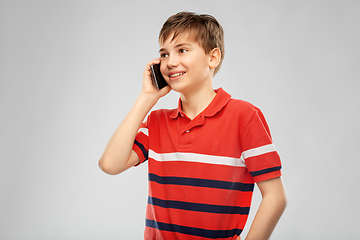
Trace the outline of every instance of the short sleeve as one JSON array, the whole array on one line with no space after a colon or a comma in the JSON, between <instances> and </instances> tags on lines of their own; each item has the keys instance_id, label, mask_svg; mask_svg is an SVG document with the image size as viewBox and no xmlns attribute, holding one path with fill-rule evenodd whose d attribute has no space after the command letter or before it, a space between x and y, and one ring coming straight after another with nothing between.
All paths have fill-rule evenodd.
<instances>
[{"instance_id":1,"label":"short sleeve","mask_svg":"<svg viewBox=\"0 0 360 240\"><path fill-rule=\"evenodd\" d=\"M241 142L243 151L242 153L242 157L245 162L247 168L256 183L257 182L267 180L281 176L281 162L280 157L274 146L270 133L269 128L263 115L261 111L257 110L253 115L247 125L243 134Z\"/></svg>"},{"instance_id":2,"label":"short sleeve","mask_svg":"<svg viewBox=\"0 0 360 240\"><path fill-rule=\"evenodd\" d=\"M148 160L149 140L149 136L148 131L147 122L143 122L145 123L142 123L139 129L135 139L134 141L133 148L132 148L136 153L138 156L140 160L140 162L136 165L134 166L137 166L146 161L147 160Z\"/></svg>"}]
</instances>

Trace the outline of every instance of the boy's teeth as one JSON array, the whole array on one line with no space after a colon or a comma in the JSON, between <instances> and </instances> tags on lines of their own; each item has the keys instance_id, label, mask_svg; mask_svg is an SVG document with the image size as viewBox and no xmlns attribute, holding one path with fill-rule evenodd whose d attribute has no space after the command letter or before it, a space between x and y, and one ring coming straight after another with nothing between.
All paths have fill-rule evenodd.
<instances>
[{"instance_id":1,"label":"boy's teeth","mask_svg":"<svg viewBox=\"0 0 360 240\"><path fill-rule=\"evenodd\" d=\"M176 77L184 74L182 73L177 73L169 76L172 77Z\"/></svg>"}]
</instances>

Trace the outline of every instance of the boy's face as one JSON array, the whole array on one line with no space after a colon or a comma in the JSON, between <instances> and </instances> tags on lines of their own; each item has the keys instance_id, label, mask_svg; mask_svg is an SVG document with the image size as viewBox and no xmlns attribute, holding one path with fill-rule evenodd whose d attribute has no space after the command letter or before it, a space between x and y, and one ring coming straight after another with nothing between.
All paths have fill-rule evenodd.
<instances>
[{"instance_id":1,"label":"boy's face","mask_svg":"<svg viewBox=\"0 0 360 240\"><path fill-rule=\"evenodd\" d=\"M160 47L161 65L160 69L162 74L172 89L180 93L185 94L200 90L206 86L208 87L212 87L213 70L208 66L211 58L211 54L206 54L203 48L197 43L189 39L191 39L188 34L182 33L171 42L172 36L171 34Z\"/></svg>"}]
</instances>

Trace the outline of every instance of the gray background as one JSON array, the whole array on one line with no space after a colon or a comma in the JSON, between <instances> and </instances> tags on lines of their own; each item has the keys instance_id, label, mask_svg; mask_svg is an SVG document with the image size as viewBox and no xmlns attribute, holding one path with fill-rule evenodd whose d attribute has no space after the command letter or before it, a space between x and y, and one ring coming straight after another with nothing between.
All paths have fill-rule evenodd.
<instances>
[{"instance_id":1,"label":"gray background","mask_svg":"<svg viewBox=\"0 0 360 240\"><path fill-rule=\"evenodd\" d=\"M262 109L268 121L275 143L283 162L283 177L287 190L289 205L271 239L358 239L358 231L355 225L359 215L358 179L359 111L360 1L354 1L183 1L130 1L125 4L120 1L0 1L0 239L142 239L147 195L147 164L115 176L106 175L98 169L97 162L109 138L132 105L140 91L143 69L148 61L158 56L158 32L167 17L182 10L213 14L225 28L226 54L222 69L214 79L214 87L222 87L235 97L249 101ZM155 108L174 108L177 104L178 94L173 92L158 102ZM255 208L259 204L260 196L256 189L254 203Z\"/></svg>"}]
</instances>

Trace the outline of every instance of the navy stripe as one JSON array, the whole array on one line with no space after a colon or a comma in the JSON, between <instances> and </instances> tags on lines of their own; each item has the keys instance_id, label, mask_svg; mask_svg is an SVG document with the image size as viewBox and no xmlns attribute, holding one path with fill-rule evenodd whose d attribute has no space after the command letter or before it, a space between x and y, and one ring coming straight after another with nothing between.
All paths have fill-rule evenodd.
<instances>
[{"instance_id":1,"label":"navy stripe","mask_svg":"<svg viewBox=\"0 0 360 240\"><path fill-rule=\"evenodd\" d=\"M253 177L268 173L280 170L281 168L281 166L276 166L278 167L274 167L261 170L257 171L250 172Z\"/></svg>"},{"instance_id":2,"label":"navy stripe","mask_svg":"<svg viewBox=\"0 0 360 240\"><path fill-rule=\"evenodd\" d=\"M140 148L145 158L145 160L148 160L148 152L145 148L143 144L142 144L135 139L134 143Z\"/></svg>"},{"instance_id":3,"label":"navy stripe","mask_svg":"<svg viewBox=\"0 0 360 240\"><path fill-rule=\"evenodd\" d=\"M235 235L240 235L242 231L242 229L222 230L212 230L197 228L178 225L159 222L157 222L153 220L146 219L146 226L149 227L158 229L164 231L176 232L195 236L199 236L205 238L210 238L214 239L223 238L229 238L234 236Z\"/></svg>"},{"instance_id":4,"label":"navy stripe","mask_svg":"<svg viewBox=\"0 0 360 240\"><path fill-rule=\"evenodd\" d=\"M178 201L168 200L164 200L157 198L148 196L148 203L152 205L157 206L164 208L168 208L186 210L190 211L203 212L209 213L226 214L235 214L248 215L250 208L250 207L227 206L223 205L219 205L205 204L188 202Z\"/></svg>"},{"instance_id":5,"label":"navy stripe","mask_svg":"<svg viewBox=\"0 0 360 240\"><path fill-rule=\"evenodd\" d=\"M164 184L181 185L186 186L205 187L212 188L225 189L242 191L247 192L253 191L254 185L255 184L247 184L236 182L220 181L216 180L202 179L194 178L172 177L162 177L155 174L149 173L149 180L160 184Z\"/></svg>"}]
</instances>

